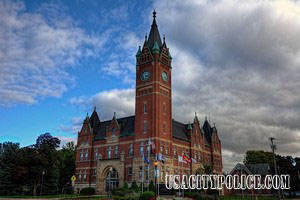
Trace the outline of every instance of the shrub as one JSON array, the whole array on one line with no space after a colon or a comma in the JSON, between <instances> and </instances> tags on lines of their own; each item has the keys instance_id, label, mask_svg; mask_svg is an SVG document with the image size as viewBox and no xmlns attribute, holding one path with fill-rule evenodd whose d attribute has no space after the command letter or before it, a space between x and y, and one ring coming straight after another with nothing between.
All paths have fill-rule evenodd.
<instances>
[{"instance_id":1,"label":"shrub","mask_svg":"<svg viewBox=\"0 0 300 200\"><path fill-rule=\"evenodd\" d=\"M145 192L144 192L140 195L139 200L149 200L154 198L155 194L155 193L151 191L147 191Z\"/></svg>"},{"instance_id":2,"label":"shrub","mask_svg":"<svg viewBox=\"0 0 300 200\"><path fill-rule=\"evenodd\" d=\"M152 179L149 185L149 190L155 192L155 186L153 181Z\"/></svg>"},{"instance_id":3,"label":"shrub","mask_svg":"<svg viewBox=\"0 0 300 200\"><path fill-rule=\"evenodd\" d=\"M128 188L129 188L127 183L124 183L124 187L123 185L124 190L128 190Z\"/></svg>"},{"instance_id":4,"label":"shrub","mask_svg":"<svg viewBox=\"0 0 300 200\"><path fill-rule=\"evenodd\" d=\"M136 190L138 189L138 186L135 180L132 182L131 189Z\"/></svg>"},{"instance_id":5,"label":"shrub","mask_svg":"<svg viewBox=\"0 0 300 200\"><path fill-rule=\"evenodd\" d=\"M115 196L121 197L125 197L125 196L127 192L127 190L123 188L117 188L113 190L112 189L112 194Z\"/></svg>"},{"instance_id":6,"label":"shrub","mask_svg":"<svg viewBox=\"0 0 300 200\"><path fill-rule=\"evenodd\" d=\"M185 195L187 197L194 198L192 199L199 200L203 200L202 195L201 197L200 193L194 192L185 192L184 196Z\"/></svg>"},{"instance_id":7,"label":"shrub","mask_svg":"<svg viewBox=\"0 0 300 200\"><path fill-rule=\"evenodd\" d=\"M85 187L87 188L82 188L80 192L80 194L85 195L91 195L95 194L95 188L91 187Z\"/></svg>"}]
</instances>

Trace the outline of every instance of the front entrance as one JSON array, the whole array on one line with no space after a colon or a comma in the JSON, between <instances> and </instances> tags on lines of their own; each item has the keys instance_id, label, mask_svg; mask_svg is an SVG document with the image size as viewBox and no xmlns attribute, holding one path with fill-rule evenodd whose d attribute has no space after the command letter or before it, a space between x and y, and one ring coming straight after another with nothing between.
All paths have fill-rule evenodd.
<instances>
[{"instance_id":1,"label":"front entrance","mask_svg":"<svg viewBox=\"0 0 300 200\"><path fill-rule=\"evenodd\" d=\"M105 187L105 191L112 191L114 189L119 187L119 177L117 172L115 168L111 167L109 167L106 172Z\"/></svg>"}]
</instances>

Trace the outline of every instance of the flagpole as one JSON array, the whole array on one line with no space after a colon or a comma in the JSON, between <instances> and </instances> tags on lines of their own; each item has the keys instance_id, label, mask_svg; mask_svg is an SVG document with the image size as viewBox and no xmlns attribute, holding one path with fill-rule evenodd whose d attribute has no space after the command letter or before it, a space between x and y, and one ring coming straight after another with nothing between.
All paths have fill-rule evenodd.
<instances>
[{"instance_id":1,"label":"flagpole","mask_svg":"<svg viewBox=\"0 0 300 200\"><path fill-rule=\"evenodd\" d=\"M184 170L183 167L183 161L182 163L182 181L183 179ZM182 189L183 193L183 198L184 196L184 188ZM182 162L183 160L183 156L185 155L182 155Z\"/></svg>"},{"instance_id":2,"label":"flagpole","mask_svg":"<svg viewBox=\"0 0 300 200\"><path fill-rule=\"evenodd\" d=\"M150 178L150 166L149 168L150 162L150 153L151 149L150 144L150 138L149 136L148 144L148 148L149 148L147 153L148 155L148 159L149 163L146 163L149 165L147 166L148 172L147 170L148 176L148 190L149 192Z\"/></svg>"},{"instance_id":3,"label":"flagpole","mask_svg":"<svg viewBox=\"0 0 300 200\"><path fill-rule=\"evenodd\" d=\"M142 165L143 169L142 180L142 192L143 194L144 182L144 152L143 154Z\"/></svg>"}]
</instances>

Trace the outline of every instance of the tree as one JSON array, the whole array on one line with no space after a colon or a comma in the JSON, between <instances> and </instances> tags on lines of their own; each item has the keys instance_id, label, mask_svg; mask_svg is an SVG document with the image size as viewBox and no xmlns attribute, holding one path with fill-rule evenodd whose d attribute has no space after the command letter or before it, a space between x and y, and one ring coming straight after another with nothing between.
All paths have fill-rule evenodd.
<instances>
[{"instance_id":1,"label":"tree","mask_svg":"<svg viewBox=\"0 0 300 200\"><path fill-rule=\"evenodd\" d=\"M45 173L43 179L44 177L44 182L42 190L43 190L43 194L54 194L58 192L59 166L59 155L57 149L58 148L60 144L60 140L58 138L54 137L49 133L46 133L39 136L36 141L35 148L43 160L42 168L43 168L40 172L41 175L44 170ZM36 191L34 189L34 195L36 195Z\"/></svg>"},{"instance_id":2,"label":"tree","mask_svg":"<svg viewBox=\"0 0 300 200\"><path fill-rule=\"evenodd\" d=\"M72 187L71 184L71 177L75 174L75 170L76 166L75 164L76 154L76 148L74 142L68 142L59 152L59 188L62 192L67 190Z\"/></svg>"},{"instance_id":3,"label":"tree","mask_svg":"<svg viewBox=\"0 0 300 200\"><path fill-rule=\"evenodd\" d=\"M20 148L19 147L19 143L5 142L4 143L0 145L0 194L4 195L8 195L17 193L17 190L19 183L18 177L19 178L17 167L18 169L19 159L19 152Z\"/></svg>"}]
</instances>

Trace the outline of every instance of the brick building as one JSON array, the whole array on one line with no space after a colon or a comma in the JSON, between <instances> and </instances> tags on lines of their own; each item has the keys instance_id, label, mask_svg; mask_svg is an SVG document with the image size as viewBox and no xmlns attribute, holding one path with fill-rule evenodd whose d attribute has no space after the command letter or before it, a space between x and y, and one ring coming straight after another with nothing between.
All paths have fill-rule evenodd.
<instances>
[{"instance_id":1,"label":"brick building","mask_svg":"<svg viewBox=\"0 0 300 200\"><path fill-rule=\"evenodd\" d=\"M76 178L75 189L77 192L81 188L90 186L95 187L98 193L104 193L108 186L116 187L121 186L126 182L130 185L134 179L139 184L143 179L145 184L149 184L148 180L154 180L154 162L157 156L163 161L159 162L159 176L156 181L164 182L164 175L169 174L192 174L201 173L205 165L210 165L214 173L218 174L222 173L222 162L221 145L216 127L212 127L206 118L202 126L195 112L193 123L185 124L172 119L172 70L171 63L172 59L164 37L162 41L161 39L156 22L156 14L154 10L153 15L153 21L150 32L149 37L145 36L145 41L142 48L139 47L136 57L136 84L135 115L118 119L115 112L111 120L101 121L95 107L91 116L87 116L83 123L82 129L78 133L76 163ZM184 155L193 162L179 162L178 157ZM144 164L144 154L150 162L150 164Z\"/></svg>"}]
</instances>

